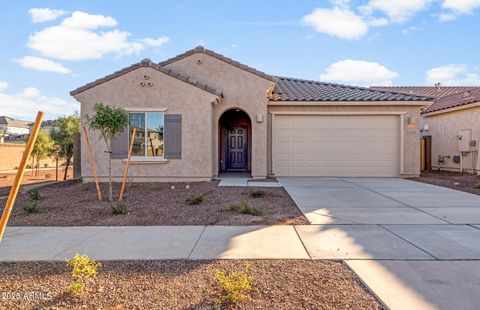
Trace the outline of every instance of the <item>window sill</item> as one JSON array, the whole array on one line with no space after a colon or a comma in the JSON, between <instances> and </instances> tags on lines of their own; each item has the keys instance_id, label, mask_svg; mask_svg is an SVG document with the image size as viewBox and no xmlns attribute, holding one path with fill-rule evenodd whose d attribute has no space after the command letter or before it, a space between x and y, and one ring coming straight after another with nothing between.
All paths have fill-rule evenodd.
<instances>
[{"instance_id":1,"label":"window sill","mask_svg":"<svg viewBox=\"0 0 480 310\"><path fill-rule=\"evenodd\" d=\"M130 164L164 164L168 162L168 159L162 158L131 158L130 160ZM127 162L127 159L124 159L123 162Z\"/></svg>"}]
</instances>

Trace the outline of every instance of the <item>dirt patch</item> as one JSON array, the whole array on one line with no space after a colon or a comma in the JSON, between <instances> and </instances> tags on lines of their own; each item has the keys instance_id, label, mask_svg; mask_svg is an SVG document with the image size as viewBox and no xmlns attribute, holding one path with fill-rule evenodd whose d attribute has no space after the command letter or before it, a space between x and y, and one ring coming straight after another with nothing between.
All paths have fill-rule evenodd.
<instances>
[{"instance_id":1,"label":"dirt patch","mask_svg":"<svg viewBox=\"0 0 480 310\"><path fill-rule=\"evenodd\" d=\"M19 195L16 202L9 222L9 226L133 226L156 225L235 225L308 224L308 222L290 197L283 188L233 187L218 187L216 182L170 183L128 183L124 198L129 213L125 215L112 215L110 206L108 202L98 202L94 183L83 184L79 182L70 182L51 185L40 189L39 213L27 214L23 211L23 206L29 202L27 195ZM231 210L232 204L237 204L245 198L251 206L260 211L261 215L238 214ZM190 205L186 203L187 197L203 195L203 202L197 205ZM114 196L117 201L121 183L114 183ZM263 191L264 195L259 198L252 197L251 193L257 190ZM107 184L101 184L103 195L107 195Z\"/></svg>"},{"instance_id":2,"label":"dirt patch","mask_svg":"<svg viewBox=\"0 0 480 310\"><path fill-rule=\"evenodd\" d=\"M215 272L220 269L228 271L240 271L245 261L240 260L200 261L169 260L171 261L142 261L104 262L95 281L95 285L82 297L71 297L65 292L70 279L64 263L0 263L0 293L6 296L7 293L20 293L20 300L9 301L4 299L0 300L0 309L79 309L211 309L219 298L220 293L213 279ZM238 309L384 309L381 305L364 287L353 272L340 262L326 261L280 260L250 260L250 273L255 279L250 296L235 307L225 307ZM39 300L23 300L24 293L31 294L36 293Z\"/></svg>"},{"instance_id":3,"label":"dirt patch","mask_svg":"<svg viewBox=\"0 0 480 310\"><path fill-rule=\"evenodd\" d=\"M55 181L55 170L40 170L38 176L32 175L31 169L27 169L25 172L22 182L23 185L28 184L39 183L47 181ZM9 195L10 190L11 186L13 183L16 173L0 173L0 197ZM64 167L59 168L59 172L58 176L59 180L63 180L64 172ZM67 179L72 179L72 169L69 169Z\"/></svg>"},{"instance_id":4,"label":"dirt patch","mask_svg":"<svg viewBox=\"0 0 480 310\"><path fill-rule=\"evenodd\" d=\"M434 171L430 172L423 172L419 178L413 178L410 180L426 183L445 187L462 191L475 194L480 195L480 189L475 188L475 185L479 183L480 179L477 175L465 173L442 171Z\"/></svg>"}]
</instances>

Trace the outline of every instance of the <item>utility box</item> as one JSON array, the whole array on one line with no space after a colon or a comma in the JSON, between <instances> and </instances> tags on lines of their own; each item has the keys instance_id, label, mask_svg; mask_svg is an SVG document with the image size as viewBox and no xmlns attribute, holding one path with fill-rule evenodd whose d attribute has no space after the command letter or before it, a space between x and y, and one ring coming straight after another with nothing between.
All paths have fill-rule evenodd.
<instances>
[{"instance_id":1,"label":"utility box","mask_svg":"<svg viewBox=\"0 0 480 310\"><path fill-rule=\"evenodd\" d=\"M471 143L472 139L472 133L471 129L463 129L459 131L457 136L458 140L458 144L459 152L470 152L472 149Z\"/></svg>"}]
</instances>

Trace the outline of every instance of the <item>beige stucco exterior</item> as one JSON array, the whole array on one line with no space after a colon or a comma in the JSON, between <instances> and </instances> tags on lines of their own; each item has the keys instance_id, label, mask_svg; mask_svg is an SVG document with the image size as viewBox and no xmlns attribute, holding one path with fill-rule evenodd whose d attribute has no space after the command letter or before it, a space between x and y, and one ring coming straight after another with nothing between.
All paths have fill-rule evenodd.
<instances>
[{"instance_id":1,"label":"beige stucco exterior","mask_svg":"<svg viewBox=\"0 0 480 310\"><path fill-rule=\"evenodd\" d=\"M453 162L453 156L461 156L462 162L463 170L468 172L479 171L478 154L478 140L480 137L480 106L476 103L460 107L426 114L423 115L421 123L423 129L425 125L429 128L423 131L423 134L432 137L432 168L451 171L461 171L461 164ZM471 152L461 154L459 147L459 141L457 136L460 131L466 129L471 129L471 139L477 141L477 147L472 147ZM444 162L439 164L438 160L438 156L444 156Z\"/></svg>"},{"instance_id":2,"label":"beige stucco exterior","mask_svg":"<svg viewBox=\"0 0 480 310\"><path fill-rule=\"evenodd\" d=\"M119 106L129 110L155 110L182 115L182 158L153 162L133 162L129 171L130 181L154 181L209 180L218 176L219 170L219 120L223 113L231 109L240 109L247 113L251 121L251 173L253 178L261 179L275 174L272 168L272 131L275 130L271 123L277 113L314 113L360 115L396 115L399 123L399 177L419 176L419 111L424 102L290 102L268 101L268 92L275 83L271 80L238 67L204 53L195 53L166 64L166 68L202 82L222 92L223 96L218 96L150 67L142 67L76 93L74 97L81 102L81 112L82 126L86 126L86 117L93 112L93 107L96 102ZM88 130L98 174L101 180L106 180L108 173L108 160L105 143L100 140L97 133ZM85 181L93 180L86 148L82 146L82 175ZM113 178L120 181L123 173L124 160L113 160ZM146 74L150 77L151 87L139 87ZM84 136L81 145L86 145Z\"/></svg>"}]
</instances>

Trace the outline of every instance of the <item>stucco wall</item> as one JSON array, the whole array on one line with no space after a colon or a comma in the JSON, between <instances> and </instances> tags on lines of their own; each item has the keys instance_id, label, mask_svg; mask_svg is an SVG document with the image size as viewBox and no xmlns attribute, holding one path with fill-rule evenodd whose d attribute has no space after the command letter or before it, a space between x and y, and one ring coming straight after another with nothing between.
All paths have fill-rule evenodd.
<instances>
[{"instance_id":1,"label":"stucco wall","mask_svg":"<svg viewBox=\"0 0 480 310\"><path fill-rule=\"evenodd\" d=\"M354 103L342 102L332 103L336 105L328 105L319 101L318 103L308 103L308 105L279 105L278 103L274 105L269 105L268 110L271 113L282 111L289 111L296 112L300 111L317 112L344 112L348 113L355 112L370 112L379 113L386 112L391 113L396 112L403 113L404 117L404 126L403 130L404 136L404 171L402 176L418 176L420 172L420 157L419 142L420 144L419 129L420 116L419 114L420 106L400 104L389 102L378 102L371 106L364 106L362 102ZM272 155L270 151L268 161L269 173L272 173ZM269 122L270 130L271 132L271 122ZM407 122L410 118L410 124Z\"/></svg>"},{"instance_id":2,"label":"stucco wall","mask_svg":"<svg viewBox=\"0 0 480 310\"><path fill-rule=\"evenodd\" d=\"M471 107L473 108L464 109L456 111L428 116L430 115L423 116L422 125L428 125L429 129L423 133L432 137L432 168L436 169L439 167L445 170L460 171L460 163L453 163L452 156L456 155L460 155L457 136L458 132L463 129L472 129L472 139L479 143L480 133L480 107ZM473 168L478 171L477 162L478 146L472 149L476 151L463 156L463 168L470 171ZM438 163L438 155L447 156L451 158L445 158L445 163Z\"/></svg>"},{"instance_id":3,"label":"stucco wall","mask_svg":"<svg viewBox=\"0 0 480 310\"><path fill-rule=\"evenodd\" d=\"M222 114L226 111L233 108L239 108L245 111L250 117L252 124L252 161L251 172L253 178L266 178L267 172L267 89L274 83L261 77L226 63L203 53L196 53L194 54L169 64L166 67L203 82L222 91L224 96L217 105L213 108L213 118L212 129L214 133L212 140L213 148L214 146L212 161L212 175L216 176L218 173L219 154L218 145L218 122ZM263 115L263 122L256 122L256 115Z\"/></svg>"},{"instance_id":4,"label":"stucco wall","mask_svg":"<svg viewBox=\"0 0 480 310\"><path fill-rule=\"evenodd\" d=\"M132 163L129 169L129 177L131 181L194 180L210 180L212 168L211 156L212 142L212 103L219 97L153 69L145 66L106 82L75 95L76 99L81 102L81 118L82 126L86 126L86 116L93 114L93 107L96 102L102 102L108 105L120 106L126 109L134 108L138 110L144 109L166 109L165 114L182 114L182 159L170 159L165 163ZM99 139L98 133L88 130L89 139L91 144L98 177L104 181L108 176L108 154L104 153L106 149L105 142ZM93 175L91 170L85 145L85 138L82 136L82 175L86 181L90 181ZM112 160L112 174L116 180L121 180L123 175L124 163L121 159ZM139 87L144 75L150 76L149 82L153 83L153 87Z\"/></svg>"},{"instance_id":5,"label":"stucco wall","mask_svg":"<svg viewBox=\"0 0 480 310\"><path fill-rule=\"evenodd\" d=\"M5 143L7 144L0 144L0 170L11 170L19 166L26 144L11 144ZM44 168L46 163L50 168L55 167L56 163L54 157L49 157L44 159L40 160L40 168ZM59 160L59 165L64 165L65 161L62 159ZM26 162L31 166L31 158Z\"/></svg>"}]
</instances>

